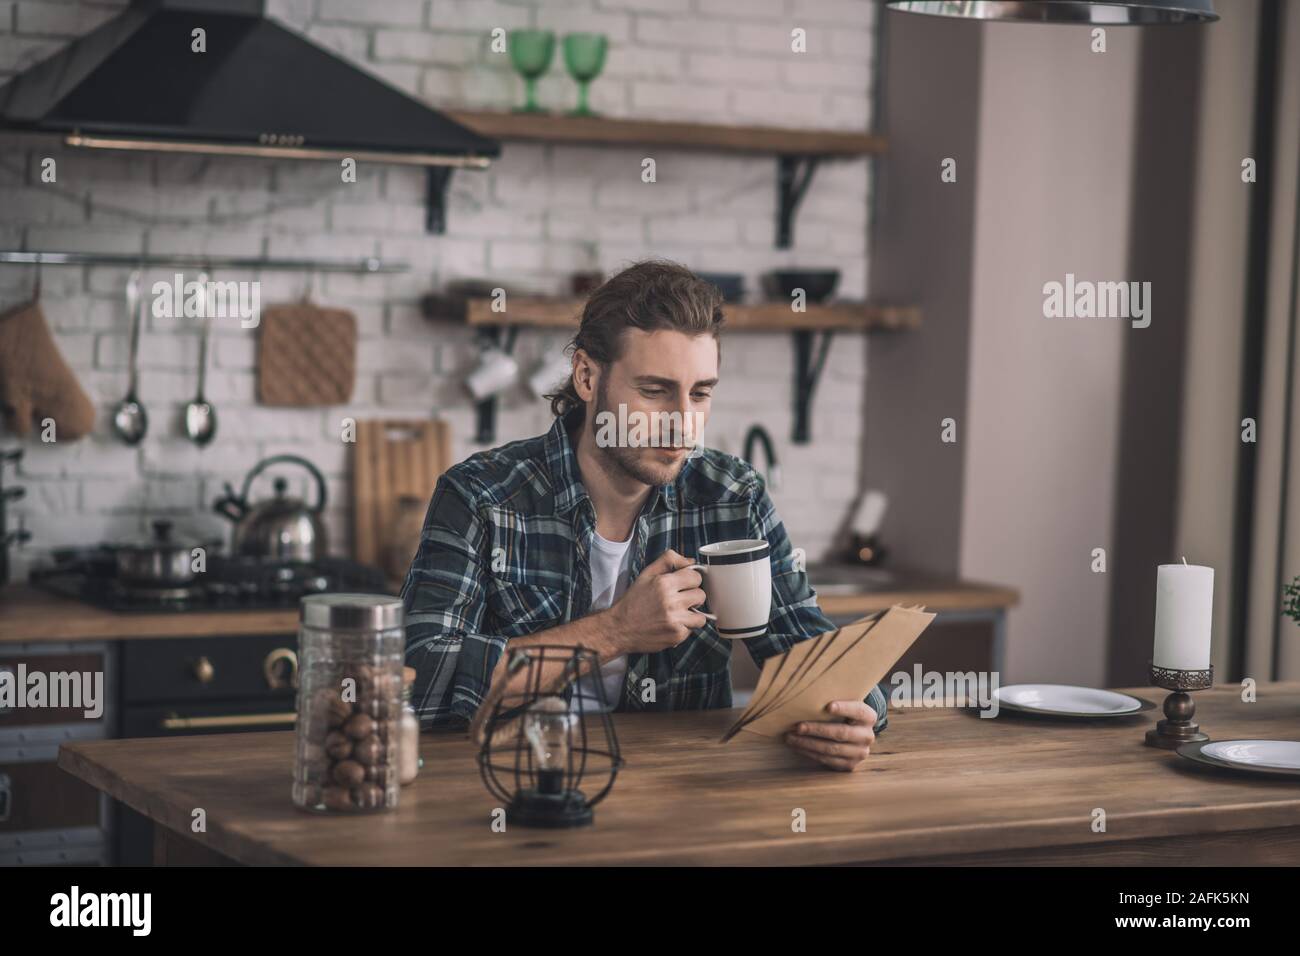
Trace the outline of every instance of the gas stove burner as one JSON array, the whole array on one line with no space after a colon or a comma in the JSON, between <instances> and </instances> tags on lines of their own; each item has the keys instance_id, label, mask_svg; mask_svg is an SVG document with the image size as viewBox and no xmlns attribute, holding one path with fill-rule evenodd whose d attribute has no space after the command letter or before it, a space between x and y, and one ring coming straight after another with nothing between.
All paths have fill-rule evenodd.
<instances>
[{"instance_id":1,"label":"gas stove burner","mask_svg":"<svg viewBox=\"0 0 1300 956\"><path fill-rule=\"evenodd\" d=\"M174 609L184 609L203 599L204 588L197 586L152 587L111 582L110 591L115 600L126 606L144 608L152 607Z\"/></svg>"},{"instance_id":2,"label":"gas stove burner","mask_svg":"<svg viewBox=\"0 0 1300 956\"><path fill-rule=\"evenodd\" d=\"M100 551L88 550L57 555L55 567L31 572L31 582L50 591L111 610L135 612L274 609L296 607L302 596L324 592L343 591L384 594L392 591L382 570L342 558L326 558L312 562L286 562L210 556L208 568L194 583L181 586L140 586L115 579L115 564L103 562Z\"/></svg>"}]
</instances>

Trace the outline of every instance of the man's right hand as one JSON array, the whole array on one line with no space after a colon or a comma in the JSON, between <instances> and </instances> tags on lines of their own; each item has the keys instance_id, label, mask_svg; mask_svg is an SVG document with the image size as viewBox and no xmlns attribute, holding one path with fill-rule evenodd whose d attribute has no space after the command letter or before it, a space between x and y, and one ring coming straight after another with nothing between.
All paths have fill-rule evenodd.
<instances>
[{"instance_id":1,"label":"man's right hand","mask_svg":"<svg viewBox=\"0 0 1300 956\"><path fill-rule=\"evenodd\" d=\"M707 598L701 587L702 577L698 571L690 569L691 561L670 549L646 567L623 595L609 610L610 620L610 657L631 653L652 653L676 646L688 637L693 630L703 627L708 621L703 614L692 609L703 604Z\"/></svg>"}]
</instances>

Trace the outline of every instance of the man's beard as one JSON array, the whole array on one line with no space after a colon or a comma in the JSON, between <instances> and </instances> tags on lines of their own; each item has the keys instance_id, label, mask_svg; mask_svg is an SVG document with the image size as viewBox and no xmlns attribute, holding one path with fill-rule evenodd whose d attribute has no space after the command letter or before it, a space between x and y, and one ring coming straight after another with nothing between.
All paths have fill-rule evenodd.
<instances>
[{"instance_id":1,"label":"man's beard","mask_svg":"<svg viewBox=\"0 0 1300 956\"><path fill-rule=\"evenodd\" d=\"M595 441L597 430L596 422L600 420L603 412L608 412L617 418L617 409L609 406L606 384L603 379L597 387L595 414L588 416L587 427L591 429L598 461L611 477L628 477L645 485L654 486L671 483L676 479L689 456L684 456L676 462L658 463L646 459L658 450L633 447L624 447L618 444L603 446Z\"/></svg>"}]
</instances>

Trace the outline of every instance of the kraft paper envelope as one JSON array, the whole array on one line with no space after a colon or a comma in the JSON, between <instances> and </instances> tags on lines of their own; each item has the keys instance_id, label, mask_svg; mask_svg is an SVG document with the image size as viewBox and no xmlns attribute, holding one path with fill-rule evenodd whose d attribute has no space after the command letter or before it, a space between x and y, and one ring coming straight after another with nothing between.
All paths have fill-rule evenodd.
<instances>
[{"instance_id":1,"label":"kraft paper envelope","mask_svg":"<svg viewBox=\"0 0 1300 956\"><path fill-rule=\"evenodd\" d=\"M747 707L742 716L758 712L761 708L766 697L785 661L785 654L771 656L764 661L762 670L754 692Z\"/></svg>"},{"instance_id":2,"label":"kraft paper envelope","mask_svg":"<svg viewBox=\"0 0 1300 956\"><path fill-rule=\"evenodd\" d=\"M827 632L807 640L813 647L793 671L788 667L782 669L777 676L777 684L760 704L754 705L739 719L738 724L742 726L762 716L788 699L795 689L803 684L808 674L819 669L828 658L828 654L838 655L839 651L856 642L852 627Z\"/></svg>"},{"instance_id":3,"label":"kraft paper envelope","mask_svg":"<svg viewBox=\"0 0 1300 956\"><path fill-rule=\"evenodd\" d=\"M815 648L816 641L811 639L800 642L782 655L777 655L765 661L764 670L766 671L768 663L774 663L778 669L774 674L768 693L776 692L782 684L779 674L788 671L792 673ZM753 717L755 700L751 698L751 704L721 739L724 743L739 730L744 720Z\"/></svg>"},{"instance_id":4,"label":"kraft paper envelope","mask_svg":"<svg viewBox=\"0 0 1300 956\"><path fill-rule=\"evenodd\" d=\"M814 645L806 651L799 652L803 659L796 661L790 659L798 656L787 652L768 658L749 705L719 741L725 742L746 725L780 704L792 691L805 682L811 670L820 670L832 659L836 658L862 637L883 611L842 628L837 628L808 639L795 646Z\"/></svg>"},{"instance_id":5,"label":"kraft paper envelope","mask_svg":"<svg viewBox=\"0 0 1300 956\"><path fill-rule=\"evenodd\" d=\"M832 667L861 641L870 639L870 634L883 612L878 612L868 617L858 620L838 631L835 639L811 666L805 668L802 672L783 693L779 705L793 699L798 694L821 678L824 673ZM764 716L761 712L755 716Z\"/></svg>"},{"instance_id":6,"label":"kraft paper envelope","mask_svg":"<svg viewBox=\"0 0 1300 956\"><path fill-rule=\"evenodd\" d=\"M934 618L936 614L895 605L879 619L869 631L819 676L777 706L740 728L764 736L780 736L797 722L833 719L824 708L832 700L863 700L872 688L884 677Z\"/></svg>"},{"instance_id":7,"label":"kraft paper envelope","mask_svg":"<svg viewBox=\"0 0 1300 956\"><path fill-rule=\"evenodd\" d=\"M877 612L834 631L824 633L813 639L818 642L819 648L809 654L798 671L787 679L785 669L778 676L781 687L771 693L760 708L751 707L739 722L745 725L788 701L867 635L876 622L884 612Z\"/></svg>"},{"instance_id":8,"label":"kraft paper envelope","mask_svg":"<svg viewBox=\"0 0 1300 956\"><path fill-rule=\"evenodd\" d=\"M747 716L742 714L742 720L753 719L757 717L779 703L824 653L826 649L839 633L839 628L804 640L799 644L808 644L808 651L790 665L784 666L778 674L766 700L756 705L752 704ZM786 657L793 657L787 652L779 656Z\"/></svg>"}]
</instances>

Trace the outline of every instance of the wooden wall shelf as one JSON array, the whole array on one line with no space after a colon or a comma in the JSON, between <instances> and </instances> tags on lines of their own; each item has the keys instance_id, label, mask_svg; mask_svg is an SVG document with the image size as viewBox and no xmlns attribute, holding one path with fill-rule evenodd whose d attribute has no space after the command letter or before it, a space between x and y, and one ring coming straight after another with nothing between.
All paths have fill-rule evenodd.
<instances>
[{"instance_id":1,"label":"wooden wall shelf","mask_svg":"<svg viewBox=\"0 0 1300 956\"><path fill-rule=\"evenodd\" d=\"M618 147L657 147L772 156L777 160L777 210L775 234L775 248L790 248L793 243L793 220L798 207L820 162L881 155L888 145L883 136L862 132L754 126L742 126L589 116L578 117L562 114L459 110L449 110L446 115L482 135L502 140ZM446 228L446 197L453 167L428 167L426 191L426 229L440 235Z\"/></svg>"},{"instance_id":2,"label":"wooden wall shelf","mask_svg":"<svg viewBox=\"0 0 1300 956\"><path fill-rule=\"evenodd\" d=\"M483 135L508 140L616 146L643 145L753 154L810 156L846 158L884 153L886 146L885 138L874 134L826 130L810 130L772 127L740 126L600 117L576 117L559 114L452 110L446 115Z\"/></svg>"},{"instance_id":3,"label":"wooden wall shelf","mask_svg":"<svg viewBox=\"0 0 1300 956\"><path fill-rule=\"evenodd\" d=\"M735 331L889 331L916 328L920 323L920 307L847 302L822 305L809 305L806 312L793 312L788 303L777 301L749 305L730 303L724 306L727 329ZM424 309L430 317L464 322L472 326L568 329L576 328L585 299L507 297L507 312L493 312L492 299L485 297L429 296Z\"/></svg>"},{"instance_id":4,"label":"wooden wall shelf","mask_svg":"<svg viewBox=\"0 0 1300 956\"><path fill-rule=\"evenodd\" d=\"M792 440L800 445L811 441L811 407L813 394L825 364L834 332L902 331L920 325L920 308L913 306L897 306L866 303L840 303L809 306L805 312L794 312L785 301L751 304L725 304L726 329L741 332L787 332L792 334L794 370L794 424ZM506 312L493 312L491 297L431 295L424 300L424 311L429 318L457 321L481 329L480 335L510 354L520 328L575 330L585 299L575 298L506 297ZM490 445L495 437L496 396L478 402L477 442Z\"/></svg>"}]
</instances>

